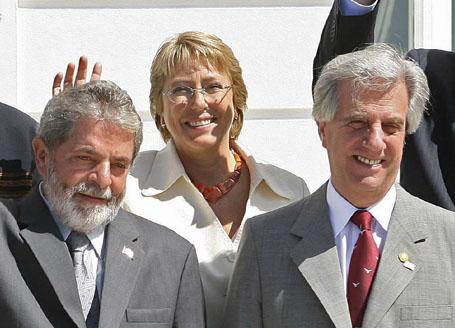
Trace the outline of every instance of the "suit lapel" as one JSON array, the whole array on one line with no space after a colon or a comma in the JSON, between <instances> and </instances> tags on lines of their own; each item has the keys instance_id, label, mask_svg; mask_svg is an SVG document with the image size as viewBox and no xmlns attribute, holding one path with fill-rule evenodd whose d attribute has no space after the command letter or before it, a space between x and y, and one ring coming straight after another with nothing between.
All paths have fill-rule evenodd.
<instances>
[{"instance_id":1,"label":"suit lapel","mask_svg":"<svg viewBox=\"0 0 455 328\"><path fill-rule=\"evenodd\" d=\"M63 307L70 317L78 327L85 328L85 324L77 291L72 262L69 252L47 207L42 200L36 187L27 198L25 198L21 205L21 213L19 220L20 224L25 227L19 232L30 248L49 281Z\"/></svg>"},{"instance_id":2,"label":"suit lapel","mask_svg":"<svg viewBox=\"0 0 455 328\"><path fill-rule=\"evenodd\" d=\"M415 211L414 204L410 196L403 190L397 186L397 198L394 209L392 213L391 220L379 265L369 298L363 324L366 327L376 327L380 321L412 279L417 272L422 268L424 262L421 256L426 245L426 240L428 236L426 224L418 214L412 215ZM405 267L398 257L401 252L407 252L410 261L416 266L413 271Z\"/></svg>"},{"instance_id":3,"label":"suit lapel","mask_svg":"<svg viewBox=\"0 0 455 328\"><path fill-rule=\"evenodd\" d=\"M290 232L303 238L291 251L291 256L298 268L321 302L336 327L350 327L351 324L342 275L340 269L338 255L333 235L333 231L330 223L328 206L326 202L326 184L305 200L306 204L304 205L299 217Z\"/></svg>"},{"instance_id":4,"label":"suit lapel","mask_svg":"<svg viewBox=\"0 0 455 328\"><path fill-rule=\"evenodd\" d=\"M102 295L99 327L118 327L124 315L130 296L134 289L144 253L140 245L140 241L138 228L134 225L132 215L120 209L116 218L108 227L106 233L104 280Z\"/></svg>"}]
</instances>

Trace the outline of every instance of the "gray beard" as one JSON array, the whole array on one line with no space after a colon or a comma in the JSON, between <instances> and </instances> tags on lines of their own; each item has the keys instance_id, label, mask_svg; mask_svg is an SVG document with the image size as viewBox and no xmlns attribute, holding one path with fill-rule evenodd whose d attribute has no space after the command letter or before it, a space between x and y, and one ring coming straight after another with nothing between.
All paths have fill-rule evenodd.
<instances>
[{"instance_id":1,"label":"gray beard","mask_svg":"<svg viewBox=\"0 0 455 328\"><path fill-rule=\"evenodd\" d=\"M98 228L103 228L113 220L117 214L124 196L124 193L118 196L113 196L110 187L102 191L96 184L90 184L83 182L71 187L65 188L60 182L53 166L49 166L47 181L43 181L43 187L46 198L53 212L61 222L72 230L87 234ZM74 195L79 192L83 192L92 196L105 198L108 201L106 205L83 206L74 199Z\"/></svg>"}]
</instances>

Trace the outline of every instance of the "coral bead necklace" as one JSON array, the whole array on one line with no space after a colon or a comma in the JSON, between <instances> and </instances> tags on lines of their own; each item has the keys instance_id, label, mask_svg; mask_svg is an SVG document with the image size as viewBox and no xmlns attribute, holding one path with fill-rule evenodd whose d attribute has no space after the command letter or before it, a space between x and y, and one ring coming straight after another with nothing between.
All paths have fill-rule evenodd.
<instances>
[{"instance_id":1,"label":"coral bead necklace","mask_svg":"<svg viewBox=\"0 0 455 328\"><path fill-rule=\"evenodd\" d=\"M192 179L192 182L196 188L200 191L204 198L210 203L215 203L230 191L231 191L238 181L239 181L243 162L241 157L236 153L238 152L233 151L233 155L236 162L234 170L225 180L213 186L206 186Z\"/></svg>"}]
</instances>

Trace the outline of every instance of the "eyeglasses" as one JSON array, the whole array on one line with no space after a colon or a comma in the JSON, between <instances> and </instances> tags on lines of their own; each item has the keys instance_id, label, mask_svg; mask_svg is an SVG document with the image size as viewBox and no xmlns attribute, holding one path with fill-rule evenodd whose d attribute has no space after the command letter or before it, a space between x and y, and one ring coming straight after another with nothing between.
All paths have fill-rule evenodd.
<instances>
[{"instance_id":1,"label":"eyeglasses","mask_svg":"<svg viewBox=\"0 0 455 328\"><path fill-rule=\"evenodd\" d=\"M179 86L165 92L163 92L163 95L167 96L170 101L175 104L187 104L192 99L196 92L200 92L204 97L205 101L208 103L215 103L220 101L233 86L212 85L205 88L193 88L185 86Z\"/></svg>"}]
</instances>

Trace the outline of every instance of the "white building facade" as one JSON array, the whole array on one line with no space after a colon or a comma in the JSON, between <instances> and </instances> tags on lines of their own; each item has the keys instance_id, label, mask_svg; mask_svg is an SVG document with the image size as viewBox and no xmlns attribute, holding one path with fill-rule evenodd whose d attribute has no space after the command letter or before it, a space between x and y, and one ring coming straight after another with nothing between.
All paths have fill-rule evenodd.
<instances>
[{"instance_id":1,"label":"white building facade","mask_svg":"<svg viewBox=\"0 0 455 328\"><path fill-rule=\"evenodd\" d=\"M103 79L112 80L129 92L146 125L143 149L160 149L163 144L148 111L149 71L154 54L162 42L171 35L188 30L198 30L218 35L233 49L244 71L244 78L249 91L248 110L240 141L258 157L302 176L312 192L328 178L329 172L326 154L320 143L315 124L311 118L312 99L311 94L312 62L323 26L333 0L192 0L0 0L0 101L14 106L38 119L51 94L51 83L56 72L63 71L69 61L77 62L80 55L87 55L90 65L97 61L103 63ZM378 39L396 43L404 50L413 47L452 49L452 32L453 0L382 0L377 32Z\"/></svg>"}]
</instances>

